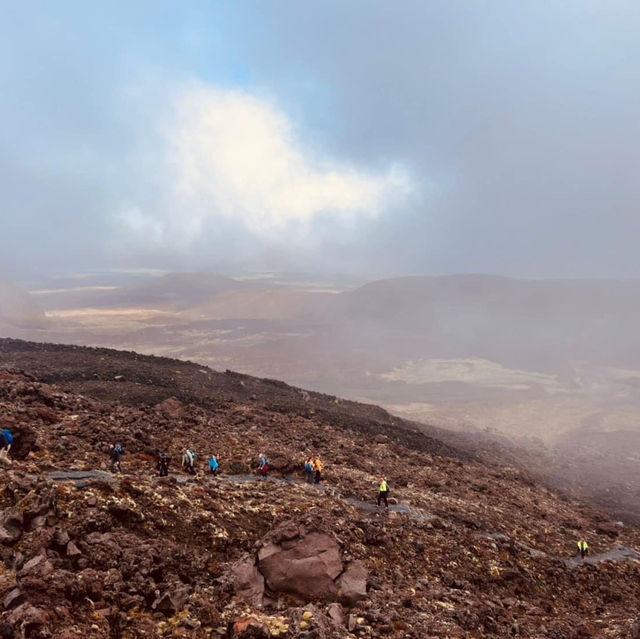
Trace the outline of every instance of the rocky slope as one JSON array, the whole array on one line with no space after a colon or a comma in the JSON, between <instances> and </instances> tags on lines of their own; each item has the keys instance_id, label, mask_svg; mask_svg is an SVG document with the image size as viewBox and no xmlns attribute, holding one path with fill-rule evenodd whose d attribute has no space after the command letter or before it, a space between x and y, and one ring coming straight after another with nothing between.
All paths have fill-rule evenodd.
<instances>
[{"instance_id":1,"label":"rocky slope","mask_svg":"<svg viewBox=\"0 0 640 639\"><path fill-rule=\"evenodd\" d=\"M0 637L129 637L286 637L290 638L403 637L496 637L567 638L632 636L640 593L639 530L615 523L591 509L538 485L523 471L496 462L490 465L422 433L378 409L301 391L278 383L210 371L186 363L103 350L78 349L4 341L0 345L0 424L17 432L13 465L3 468L0 496ZM207 455L216 451L222 459L222 475L189 477L178 472L177 462L184 446L195 448L201 472ZM306 485L297 471L307 453L319 453L327 466L322 486ZM124 444L123 475L108 474L107 447L116 440ZM376 510L377 476L387 476L393 502L389 512ZM271 457L275 471L268 481L251 474L260 451ZM590 541L592 562L568 561L581 534ZM169 478L155 478L154 461L163 449L174 459Z\"/></svg>"}]
</instances>

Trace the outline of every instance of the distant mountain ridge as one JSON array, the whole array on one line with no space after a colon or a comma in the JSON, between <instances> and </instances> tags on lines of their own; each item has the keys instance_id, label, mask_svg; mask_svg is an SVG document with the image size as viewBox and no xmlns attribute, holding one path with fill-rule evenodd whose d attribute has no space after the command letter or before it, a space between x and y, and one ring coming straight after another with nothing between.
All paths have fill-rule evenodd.
<instances>
[{"instance_id":1,"label":"distant mountain ridge","mask_svg":"<svg viewBox=\"0 0 640 639\"><path fill-rule=\"evenodd\" d=\"M556 371L570 360L587 360L627 366L640 366L640 345L635 337L640 315L640 281L568 280L517 280L503 277L479 275L457 275L437 277L410 277L373 282L347 294L349 302L349 318L353 321L373 322L382 331L403 331L412 338L413 347L423 344L430 357L481 357L510 366L545 371Z\"/></svg>"},{"instance_id":2,"label":"distant mountain ridge","mask_svg":"<svg viewBox=\"0 0 640 639\"><path fill-rule=\"evenodd\" d=\"M294 333L298 321L314 344L297 335L295 347L332 349L331 343L339 344L341 360L345 343L354 351L379 363L382 368L421 358L479 358L497 362L505 367L564 375L574 363L584 361L605 365L640 369L640 343L635 336L640 320L640 281L574 280L518 280L505 277L480 275L416 276L375 281L355 289L338 292L295 290L257 281L246 281L209 273L173 273L139 284L103 290L73 290L37 296L48 309L115 308L148 308L173 313L182 326L191 322L260 320L281 322L288 335Z\"/></svg>"}]
</instances>

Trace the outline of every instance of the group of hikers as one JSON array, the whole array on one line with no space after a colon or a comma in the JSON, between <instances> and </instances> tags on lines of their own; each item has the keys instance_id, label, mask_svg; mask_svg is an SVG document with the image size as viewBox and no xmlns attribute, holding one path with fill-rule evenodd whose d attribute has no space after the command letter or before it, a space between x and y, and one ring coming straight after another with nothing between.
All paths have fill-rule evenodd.
<instances>
[{"instance_id":1,"label":"group of hikers","mask_svg":"<svg viewBox=\"0 0 640 639\"><path fill-rule=\"evenodd\" d=\"M121 444L116 443L111 445L109 449L110 469L111 473L122 472L121 465L121 460L124 453L124 449ZM181 467L183 471L190 475L197 476L196 464L196 453L191 449L185 449L182 455L181 463ZM158 458L156 467L158 476L163 477L168 476L171 462L171 458L166 452L162 452ZM269 463L267 457L263 454L259 454L257 473L263 477L267 477L269 470ZM219 473L220 463L219 457L216 454L212 454L208 462L208 473L215 476Z\"/></svg>"},{"instance_id":2,"label":"group of hikers","mask_svg":"<svg viewBox=\"0 0 640 639\"><path fill-rule=\"evenodd\" d=\"M304 471L307 483L313 483L318 484L322 481L323 463L319 456L309 456L304 462ZM109 447L110 469L111 473L121 472L121 460L124 453L124 449L121 444L117 443ZM195 466L196 454L192 449L185 449L182 456L182 470L190 475L197 476L197 471ZM165 451L158 456L157 471L159 477L168 476L171 459ZM266 479L270 470L270 463L265 453L259 453L256 473ZM220 466L220 460L216 454L211 454L208 464L209 475L217 476ZM381 488L380 495L384 495L384 501L388 508L386 497L389 488L385 482L385 491Z\"/></svg>"},{"instance_id":3,"label":"group of hikers","mask_svg":"<svg viewBox=\"0 0 640 639\"><path fill-rule=\"evenodd\" d=\"M305 477L307 483L312 483L319 484L322 479L322 472L324 468L322 461L319 457L314 458L310 456L306 460L304 466Z\"/></svg>"},{"instance_id":4,"label":"group of hikers","mask_svg":"<svg viewBox=\"0 0 640 639\"><path fill-rule=\"evenodd\" d=\"M322 480L322 473L324 469L324 464L319 456L308 456L304 463L304 471L306 483L313 484L320 484ZM195 467L196 453L191 449L185 449L182 458L182 470L190 475L197 476L197 471ZM385 477L380 477L377 504L379 508L383 501L385 508L389 508L388 500L389 490L389 485ZM168 476L171 459L165 451L158 458L157 467L158 477ZM265 453L259 453L256 472L261 478L266 478L270 470L270 463ZM123 453L122 445L116 444L111 446L112 464L111 470L115 473L117 463L117 470L120 471L120 459ZM220 466L220 460L216 454L212 454L208 463L209 474L217 476ZM114 461L117 457L117 462Z\"/></svg>"},{"instance_id":5,"label":"group of hikers","mask_svg":"<svg viewBox=\"0 0 640 639\"><path fill-rule=\"evenodd\" d=\"M111 473L122 472L121 465L121 460L125 451L121 444L112 444L109 449L110 469ZM196 453L190 449L185 449L182 458L182 470L191 475L198 475L195 467ZM162 452L159 456L157 462L157 470L158 476L163 477L168 476L171 459L166 452ZM219 461L217 455L213 454L210 459L208 465L210 474L217 475L219 467Z\"/></svg>"},{"instance_id":6,"label":"group of hikers","mask_svg":"<svg viewBox=\"0 0 640 639\"><path fill-rule=\"evenodd\" d=\"M304 463L304 471L306 482L318 484L322 481L323 463L319 456L308 456ZM109 449L110 469L111 473L122 472L121 461L126 451L120 443L111 444ZM9 429L5 428L0 431L0 459L10 463L8 455L14 442L14 436ZM196 453L191 449L185 449L182 458L182 468L186 473L196 476L197 472L195 467ZM389 508L388 498L390 490L386 477L379 477L377 504L379 508L383 502L385 509ZM160 477L168 476L171 459L165 451L158 456L157 467L157 472ZM263 478L267 477L270 470L270 463L265 453L259 453L256 473ZM220 459L216 454L212 454L208 463L208 473L214 476L218 474L220 466ZM588 556L589 547L587 541L582 538L577 542L580 559L584 560Z\"/></svg>"},{"instance_id":7,"label":"group of hikers","mask_svg":"<svg viewBox=\"0 0 640 639\"><path fill-rule=\"evenodd\" d=\"M307 483L319 484L322 479L323 464L320 457L307 457L304 465L304 469ZM194 476L198 474L195 466L196 454L192 449L185 449L182 456L181 467L184 472ZM111 465L111 472L120 471L120 458L124 452L120 444L115 444L110 447ZM171 459L165 451L159 455L157 463L157 472L159 477L168 476ZM265 453L259 453L256 474L263 478L268 476L270 469L270 463ZM217 454L212 454L208 462L208 473L214 476L218 474L220 466L220 460Z\"/></svg>"}]
</instances>

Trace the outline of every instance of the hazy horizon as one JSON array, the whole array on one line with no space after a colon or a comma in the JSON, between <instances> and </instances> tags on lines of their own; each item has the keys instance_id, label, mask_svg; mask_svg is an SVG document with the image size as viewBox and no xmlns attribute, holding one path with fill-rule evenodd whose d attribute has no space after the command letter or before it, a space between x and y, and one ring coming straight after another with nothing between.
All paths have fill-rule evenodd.
<instances>
[{"instance_id":1,"label":"hazy horizon","mask_svg":"<svg viewBox=\"0 0 640 639\"><path fill-rule=\"evenodd\" d=\"M410 272L367 277L335 272L319 273L299 271L240 271L228 270L224 272L205 270L179 270L146 268L132 269L121 269L115 268L92 271L75 271L51 273L35 273L21 277L11 278L14 283L30 291L35 292L57 282L61 282L61 288L73 288L76 283L78 287L93 286L121 287L138 282L149 281L167 276L180 275L202 275L221 276L240 281L253 281L268 286L272 281L279 284L286 283L295 287L306 280L310 282L324 282L328 284L344 284L349 287L357 287L370 283L388 280L398 280L414 278L463 278L467 277L503 279L526 282L627 282L631 283L640 281L640 277L617 278L579 277L552 277L536 278L518 277L496 273L464 272L430 273L420 273Z\"/></svg>"}]
</instances>

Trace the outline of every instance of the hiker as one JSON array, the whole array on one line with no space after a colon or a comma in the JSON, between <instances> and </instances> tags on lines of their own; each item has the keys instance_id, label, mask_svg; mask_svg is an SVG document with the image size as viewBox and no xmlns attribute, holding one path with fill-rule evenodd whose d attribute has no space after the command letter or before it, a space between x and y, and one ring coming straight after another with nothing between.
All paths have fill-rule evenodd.
<instances>
[{"instance_id":1,"label":"hiker","mask_svg":"<svg viewBox=\"0 0 640 639\"><path fill-rule=\"evenodd\" d=\"M380 477L379 480L379 491L377 501L378 508L383 500L384 502L385 508L389 509L388 508L388 502L387 500L389 492L389 487L385 477Z\"/></svg>"},{"instance_id":2,"label":"hiker","mask_svg":"<svg viewBox=\"0 0 640 639\"><path fill-rule=\"evenodd\" d=\"M263 477L267 477L269 470L269 463L267 457L262 453L259 457L259 464L258 473Z\"/></svg>"},{"instance_id":3,"label":"hiker","mask_svg":"<svg viewBox=\"0 0 640 639\"><path fill-rule=\"evenodd\" d=\"M308 457L305 462L304 467L305 477L307 483L313 483L313 461L312 457Z\"/></svg>"},{"instance_id":4,"label":"hiker","mask_svg":"<svg viewBox=\"0 0 640 639\"><path fill-rule=\"evenodd\" d=\"M110 468L110 473L122 472L121 465L121 460L124 453L123 447L119 444L111 444L109 451L109 456L111 461Z\"/></svg>"},{"instance_id":5,"label":"hiker","mask_svg":"<svg viewBox=\"0 0 640 639\"><path fill-rule=\"evenodd\" d=\"M157 467L159 476L162 477L168 476L169 465L171 461L166 452L163 452L158 459L158 463Z\"/></svg>"},{"instance_id":6,"label":"hiker","mask_svg":"<svg viewBox=\"0 0 640 639\"><path fill-rule=\"evenodd\" d=\"M586 540L582 539L577 542L577 543L579 550L580 557L583 561L588 554L588 544Z\"/></svg>"},{"instance_id":7,"label":"hiker","mask_svg":"<svg viewBox=\"0 0 640 639\"><path fill-rule=\"evenodd\" d=\"M319 457L317 457L313 462L312 466L315 474L314 480L315 484L319 484L322 478L323 464Z\"/></svg>"},{"instance_id":8,"label":"hiker","mask_svg":"<svg viewBox=\"0 0 640 639\"><path fill-rule=\"evenodd\" d=\"M8 454L14 441L14 437L10 430L5 427L0 433L0 457L4 460L8 460Z\"/></svg>"},{"instance_id":9,"label":"hiker","mask_svg":"<svg viewBox=\"0 0 640 639\"><path fill-rule=\"evenodd\" d=\"M218 475L219 465L219 461L216 455L214 453L209 460L209 465L210 473L214 476Z\"/></svg>"},{"instance_id":10,"label":"hiker","mask_svg":"<svg viewBox=\"0 0 640 639\"><path fill-rule=\"evenodd\" d=\"M182 466L183 470L189 474L194 475L198 475L194 467L196 455L191 449L186 449L183 455L182 460Z\"/></svg>"}]
</instances>

